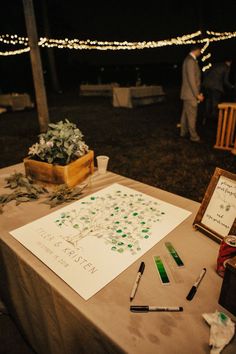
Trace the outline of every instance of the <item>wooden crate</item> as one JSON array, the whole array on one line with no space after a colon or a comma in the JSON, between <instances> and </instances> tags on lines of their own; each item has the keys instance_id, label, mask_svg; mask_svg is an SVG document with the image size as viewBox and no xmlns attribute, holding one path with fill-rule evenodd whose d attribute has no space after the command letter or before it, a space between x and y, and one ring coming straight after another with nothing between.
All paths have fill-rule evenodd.
<instances>
[{"instance_id":1,"label":"wooden crate","mask_svg":"<svg viewBox=\"0 0 236 354\"><path fill-rule=\"evenodd\" d=\"M70 188L81 182L85 180L88 176L94 172L94 153L91 149L87 154L74 161L67 165L63 166L59 165L55 165L26 158L24 160L24 164L26 176L29 176L33 179L45 182L52 184L67 184Z\"/></svg>"}]
</instances>

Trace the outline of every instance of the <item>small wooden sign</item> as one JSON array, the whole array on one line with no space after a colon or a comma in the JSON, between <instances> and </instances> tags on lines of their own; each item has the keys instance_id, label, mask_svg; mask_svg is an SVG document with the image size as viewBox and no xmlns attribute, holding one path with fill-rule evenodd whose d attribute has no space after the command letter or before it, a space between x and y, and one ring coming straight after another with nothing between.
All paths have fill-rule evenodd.
<instances>
[{"instance_id":1,"label":"small wooden sign","mask_svg":"<svg viewBox=\"0 0 236 354\"><path fill-rule=\"evenodd\" d=\"M194 227L216 241L220 243L225 236L230 235L236 235L236 174L231 173L220 168L216 168L207 189L201 205L193 223Z\"/></svg>"}]
</instances>

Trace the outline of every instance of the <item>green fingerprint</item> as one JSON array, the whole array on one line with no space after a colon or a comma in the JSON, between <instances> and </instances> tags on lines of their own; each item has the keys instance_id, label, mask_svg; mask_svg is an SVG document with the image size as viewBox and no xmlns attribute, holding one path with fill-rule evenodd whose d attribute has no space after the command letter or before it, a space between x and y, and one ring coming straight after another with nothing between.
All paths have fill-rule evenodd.
<instances>
[{"instance_id":1,"label":"green fingerprint","mask_svg":"<svg viewBox=\"0 0 236 354\"><path fill-rule=\"evenodd\" d=\"M182 260L176 251L171 242L165 242L165 245L169 252L172 257L178 266L180 267L184 266L184 264Z\"/></svg>"},{"instance_id":2,"label":"green fingerprint","mask_svg":"<svg viewBox=\"0 0 236 354\"><path fill-rule=\"evenodd\" d=\"M170 280L169 279L163 263L160 257L158 256L154 256L154 261L159 274L162 282L164 284L169 284L170 282Z\"/></svg>"}]
</instances>

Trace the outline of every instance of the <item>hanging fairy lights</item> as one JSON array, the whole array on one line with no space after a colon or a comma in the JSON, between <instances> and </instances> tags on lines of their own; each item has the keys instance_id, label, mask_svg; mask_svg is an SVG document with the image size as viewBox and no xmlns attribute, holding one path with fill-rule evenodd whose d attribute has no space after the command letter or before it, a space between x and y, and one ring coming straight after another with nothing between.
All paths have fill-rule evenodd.
<instances>
[{"instance_id":1,"label":"hanging fairy lights","mask_svg":"<svg viewBox=\"0 0 236 354\"><path fill-rule=\"evenodd\" d=\"M28 38L26 37L21 37L15 34L16 35L11 35L7 34L5 35L1 35L0 38L0 42L4 43L5 44L11 44L15 45L18 44L22 44L26 46L28 46Z\"/></svg>"},{"instance_id":2,"label":"hanging fairy lights","mask_svg":"<svg viewBox=\"0 0 236 354\"><path fill-rule=\"evenodd\" d=\"M28 38L26 37L19 37L16 35L2 35L4 36L0 36L0 42L4 43L5 44L17 45L21 44L25 46L25 48L15 50L5 51L0 51L0 56L10 56L22 54L30 51L30 48L28 44ZM45 39L41 37L38 43L39 46L43 46Z\"/></svg>"},{"instance_id":3,"label":"hanging fairy lights","mask_svg":"<svg viewBox=\"0 0 236 354\"><path fill-rule=\"evenodd\" d=\"M204 62L209 59L210 59L211 55L211 53L210 53L206 54L206 55L202 57L201 61Z\"/></svg>"},{"instance_id":4,"label":"hanging fairy lights","mask_svg":"<svg viewBox=\"0 0 236 354\"><path fill-rule=\"evenodd\" d=\"M211 68L212 65L211 62L205 63L209 59L211 58L211 53L210 53L206 54L206 55L202 57L201 61L205 64L202 68L202 72L204 72Z\"/></svg>"},{"instance_id":5,"label":"hanging fairy lights","mask_svg":"<svg viewBox=\"0 0 236 354\"><path fill-rule=\"evenodd\" d=\"M7 51L3 51L5 52L0 51L0 56L11 56L25 53L30 51L30 48L28 47L26 48L17 50Z\"/></svg>"},{"instance_id":6,"label":"hanging fairy lights","mask_svg":"<svg viewBox=\"0 0 236 354\"><path fill-rule=\"evenodd\" d=\"M15 35L11 35L7 34L5 35L1 35L0 38L0 43L4 44L5 45L23 45L25 48L15 50L5 51L0 51L0 55L3 56L17 55L20 54L31 51L28 45L28 38L26 37L22 37Z\"/></svg>"},{"instance_id":7,"label":"hanging fairy lights","mask_svg":"<svg viewBox=\"0 0 236 354\"><path fill-rule=\"evenodd\" d=\"M210 42L210 39L208 38L203 39L205 42L205 44L201 50L202 55L205 51L206 51L209 46ZM211 63L209 63L205 64L202 68L202 72L204 72L208 70L212 65ZM211 57L211 53L209 53L205 55L201 58L201 60L203 63Z\"/></svg>"},{"instance_id":8,"label":"hanging fairy lights","mask_svg":"<svg viewBox=\"0 0 236 354\"><path fill-rule=\"evenodd\" d=\"M192 33L165 40L155 41L147 41L131 42L125 41L121 42L117 41L103 41L91 40L67 39L69 38L61 39L56 39L40 38L39 45L43 47L52 48L65 49L88 50L137 50L144 49L161 47L165 46L176 45L188 44L192 39L197 37L202 33L199 31ZM0 42L7 44L23 44L24 46L28 46L28 39L24 37L19 37L16 35L11 36L9 35L0 36ZM26 51L25 47L22 51Z\"/></svg>"},{"instance_id":9,"label":"hanging fairy lights","mask_svg":"<svg viewBox=\"0 0 236 354\"><path fill-rule=\"evenodd\" d=\"M232 32L216 32L207 30L206 32L208 35L218 37L218 38L222 37L226 37L228 39L236 36L236 31Z\"/></svg>"},{"instance_id":10,"label":"hanging fairy lights","mask_svg":"<svg viewBox=\"0 0 236 354\"><path fill-rule=\"evenodd\" d=\"M175 45L184 45L198 43L203 43L204 45L202 52L204 52L211 42L224 40L234 38L236 37L236 32L220 32L206 31L207 37L200 39L201 31L196 31L196 32L164 40L154 41L140 41L136 42L122 41L124 42L116 41L103 41L91 40L67 39L69 38L61 39L51 39L44 37L40 38L38 45L42 47L63 49L84 50L99 50L103 51L112 50L136 50L149 49ZM5 56L21 54L30 51L30 49L27 37L21 37L17 35L12 35L7 34L3 35L0 35L0 44L15 46L13 45L24 46L21 49L4 51L0 51L0 56Z\"/></svg>"},{"instance_id":11,"label":"hanging fairy lights","mask_svg":"<svg viewBox=\"0 0 236 354\"><path fill-rule=\"evenodd\" d=\"M209 63L203 67L202 70L204 72L211 68L213 66L211 65L213 64Z\"/></svg>"}]
</instances>

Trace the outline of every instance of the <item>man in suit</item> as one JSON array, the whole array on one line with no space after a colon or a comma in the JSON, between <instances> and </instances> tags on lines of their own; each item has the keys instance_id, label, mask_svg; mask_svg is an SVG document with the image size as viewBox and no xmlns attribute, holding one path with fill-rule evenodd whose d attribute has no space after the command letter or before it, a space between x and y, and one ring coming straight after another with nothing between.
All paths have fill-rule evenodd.
<instances>
[{"instance_id":1,"label":"man in suit","mask_svg":"<svg viewBox=\"0 0 236 354\"><path fill-rule=\"evenodd\" d=\"M227 59L223 62L217 63L210 68L206 73L206 75L203 81L203 87L205 91L206 100L205 105L205 114L207 119L217 119L218 115L218 105L221 101L226 89L230 90L234 87L229 81L229 73L232 60Z\"/></svg>"},{"instance_id":2,"label":"man in suit","mask_svg":"<svg viewBox=\"0 0 236 354\"><path fill-rule=\"evenodd\" d=\"M182 75L181 98L183 101L183 108L181 118L181 123L180 137L186 137L190 134L190 140L193 142L200 142L200 138L196 130L197 115L198 107L198 103L204 100L203 94L200 92L201 80L201 73L200 68L198 64L197 59L201 54L201 48L198 44L192 47L190 52L185 59L183 63L182 70Z\"/></svg>"}]
</instances>

